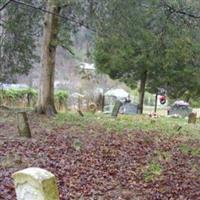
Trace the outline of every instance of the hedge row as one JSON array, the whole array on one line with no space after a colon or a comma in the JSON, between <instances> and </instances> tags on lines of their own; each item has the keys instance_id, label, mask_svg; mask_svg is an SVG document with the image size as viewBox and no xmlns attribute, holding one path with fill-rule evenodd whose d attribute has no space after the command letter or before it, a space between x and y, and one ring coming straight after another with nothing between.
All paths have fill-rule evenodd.
<instances>
[{"instance_id":1,"label":"hedge row","mask_svg":"<svg viewBox=\"0 0 200 200\"><path fill-rule=\"evenodd\" d=\"M25 106L35 106L37 99L37 92L36 90L32 88L27 88L29 89L1 89L0 92L0 104L2 104L10 106L20 106L18 105ZM58 90L56 91L55 92L55 103L57 104L57 108L58 107L65 105L68 98L68 94L67 91L62 90Z\"/></svg>"}]
</instances>

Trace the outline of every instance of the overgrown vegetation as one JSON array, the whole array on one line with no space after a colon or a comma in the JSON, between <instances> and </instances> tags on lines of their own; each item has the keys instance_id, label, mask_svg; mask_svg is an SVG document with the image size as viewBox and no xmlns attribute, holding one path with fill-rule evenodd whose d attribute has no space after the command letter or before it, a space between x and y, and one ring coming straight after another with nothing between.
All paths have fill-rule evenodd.
<instances>
[{"instance_id":1,"label":"overgrown vegetation","mask_svg":"<svg viewBox=\"0 0 200 200\"><path fill-rule=\"evenodd\" d=\"M146 167L146 168L144 172L144 177L145 181L151 181L160 176L162 172L162 168L160 164L155 162L153 162L149 163Z\"/></svg>"},{"instance_id":2,"label":"overgrown vegetation","mask_svg":"<svg viewBox=\"0 0 200 200\"><path fill-rule=\"evenodd\" d=\"M196 147L191 147L191 146L187 144L184 144L180 146L180 150L183 154L195 156L199 156L200 154L200 149Z\"/></svg>"},{"instance_id":3,"label":"overgrown vegetation","mask_svg":"<svg viewBox=\"0 0 200 200\"><path fill-rule=\"evenodd\" d=\"M1 89L0 92L0 104L3 104L8 106L12 106L17 107L15 106L24 107L35 107L37 99L37 92L35 89L31 88L26 88L28 89ZM62 109L67 106L68 92L64 90L57 90L54 95L56 106L58 110Z\"/></svg>"},{"instance_id":4,"label":"overgrown vegetation","mask_svg":"<svg viewBox=\"0 0 200 200\"><path fill-rule=\"evenodd\" d=\"M146 115L136 115L134 116L122 115L115 119L107 115L102 114L98 114L94 115L89 113L84 113L85 117L81 117L76 113L65 113L56 115L56 121L61 124L65 124L66 123L72 125L76 125L82 127L86 126L89 124L100 124L109 131L114 132L120 134L125 131L129 132L130 131L135 131L156 132L165 137L170 137L183 136L189 138L189 137L200 139L199 131L200 129L200 121L198 120L196 125L188 124L187 119L179 118L173 118L161 117L153 119Z\"/></svg>"}]
</instances>

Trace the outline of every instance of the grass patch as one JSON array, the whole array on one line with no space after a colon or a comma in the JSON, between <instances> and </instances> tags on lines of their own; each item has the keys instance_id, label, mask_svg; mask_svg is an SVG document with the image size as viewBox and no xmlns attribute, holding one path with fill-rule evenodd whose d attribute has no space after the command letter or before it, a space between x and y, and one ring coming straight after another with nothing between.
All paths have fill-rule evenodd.
<instances>
[{"instance_id":1,"label":"grass patch","mask_svg":"<svg viewBox=\"0 0 200 200\"><path fill-rule=\"evenodd\" d=\"M145 170L143 174L145 182L146 181L152 181L159 177L162 173L162 167L159 163L154 161L155 162L151 162L147 165Z\"/></svg>"},{"instance_id":2,"label":"grass patch","mask_svg":"<svg viewBox=\"0 0 200 200\"><path fill-rule=\"evenodd\" d=\"M198 121L196 125L187 123L187 119L182 119L163 117L157 118L153 120L153 124L151 118L145 115L137 115L133 116L125 115L119 115L116 119L111 117L112 116L99 113L94 114L88 113L84 113L84 117L82 117L77 113L68 112L70 113L59 113L56 117L56 123L61 125L64 124L68 124L83 127L90 125L94 125L101 126L105 128L109 131L115 132L119 134L125 131L144 131L148 132L151 131L156 132L162 136L169 138L172 137L179 137L183 139L200 139L200 122Z\"/></svg>"},{"instance_id":3,"label":"grass patch","mask_svg":"<svg viewBox=\"0 0 200 200\"><path fill-rule=\"evenodd\" d=\"M180 150L183 154L187 155L198 156L200 155L200 149L199 148L191 147L188 145L184 144L180 146Z\"/></svg>"},{"instance_id":4,"label":"grass patch","mask_svg":"<svg viewBox=\"0 0 200 200\"><path fill-rule=\"evenodd\" d=\"M90 113L84 113L84 117L82 117L77 113L73 113L69 112L67 113L59 113L58 116L57 114L55 119L56 121L59 125L67 124L81 126L85 126L89 124L89 123L93 123L97 122L97 117Z\"/></svg>"}]
</instances>

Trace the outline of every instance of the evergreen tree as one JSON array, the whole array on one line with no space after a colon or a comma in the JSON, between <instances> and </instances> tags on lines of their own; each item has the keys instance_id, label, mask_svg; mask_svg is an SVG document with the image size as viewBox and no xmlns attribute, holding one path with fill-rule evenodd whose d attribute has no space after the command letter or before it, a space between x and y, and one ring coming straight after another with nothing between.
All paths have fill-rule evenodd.
<instances>
[{"instance_id":1,"label":"evergreen tree","mask_svg":"<svg viewBox=\"0 0 200 200\"><path fill-rule=\"evenodd\" d=\"M155 93L158 87L165 87L168 89L171 96L174 90L178 90L180 84L174 84L174 80L178 77L182 78L186 76L188 80L192 72L199 70L198 66L199 62L199 47L195 44L199 43L199 38L193 36L198 34L198 27L192 30L188 23L184 23L183 19L176 18L165 5L161 4L161 1L122 1L115 1L110 4L109 11L105 17L104 24L102 24L101 29L96 45L96 49L95 58L97 66L99 70L108 74L115 79L119 79L127 83L129 86L134 87L140 81L139 92L139 104L142 113L143 108L144 94L146 85L148 86L148 90ZM190 88L194 88L194 79L187 82L188 85L187 90ZM184 79L179 81L184 82Z\"/></svg>"},{"instance_id":2,"label":"evergreen tree","mask_svg":"<svg viewBox=\"0 0 200 200\"><path fill-rule=\"evenodd\" d=\"M27 74L35 61L38 59L35 53L35 49L36 45L35 40L39 32L39 24L38 22L40 17L37 12L33 12L28 8L25 9L10 1L11 2L7 4L5 3L9 1L1 0L0 2L0 6L2 9L0 12L0 82L9 82L14 81L17 74ZM36 1L30 1L29 2L36 3Z\"/></svg>"}]
</instances>

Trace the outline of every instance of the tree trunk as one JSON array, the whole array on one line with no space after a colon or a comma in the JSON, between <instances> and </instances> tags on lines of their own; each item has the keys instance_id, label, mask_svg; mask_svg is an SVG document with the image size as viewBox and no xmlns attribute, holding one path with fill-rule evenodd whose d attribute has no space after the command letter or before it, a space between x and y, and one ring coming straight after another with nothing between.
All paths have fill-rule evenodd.
<instances>
[{"instance_id":1,"label":"tree trunk","mask_svg":"<svg viewBox=\"0 0 200 200\"><path fill-rule=\"evenodd\" d=\"M52 115L56 114L56 109L54 103L54 87L55 65L56 53L57 41L57 37L59 30L59 19L57 16L47 13L45 16L44 22L43 33L43 37L42 52L41 57L42 69L40 81L40 85L36 110L38 113L43 114ZM57 0L48 0L47 5L47 10L48 10L56 14L60 14L60 8Z\"/></svg>"},{"instance_id":2,"label":"tree trunk","mask_svg":"<svg viewBox=\"0 0 200 200\"><path fill-rule=\"evenodd\" d=\"M144 101L145 89L147 77L147 70L146 72L145 70L141 76L140 82L139 93L139 110L140 114L143 114L143 107Z\"/></svg>"},{"instance_id":3,"label":"tree trunk","mask_svg":"<svg viewBox=\"0 0 200 200\"><path fill-rule=\"evenodd\" d=\"M187 97L186 95L185 101L189 103L191 97L190 96L189 94Z\"/></svg>"},{"instance_id":4,"label":"tree trunk","mask_svg":"<svg viewBox=\"0 0 200 200\"><path fill-rule=\"evenodd\" d=\"M157 111L157 106L158 96L158 92L156 92L155 99L154 112L155 114Z\"/></svg>"},{"instance_id":5,"label":"tree trunk","mask_svg":"<svg viewBox=\"0 0 200 200\"><path fill-rule=\"evenodd\" d=\"M104 93L103 92L102 97L101 110L103 113L104 111L105 98Z\"/></svg>"}]
</instances>

